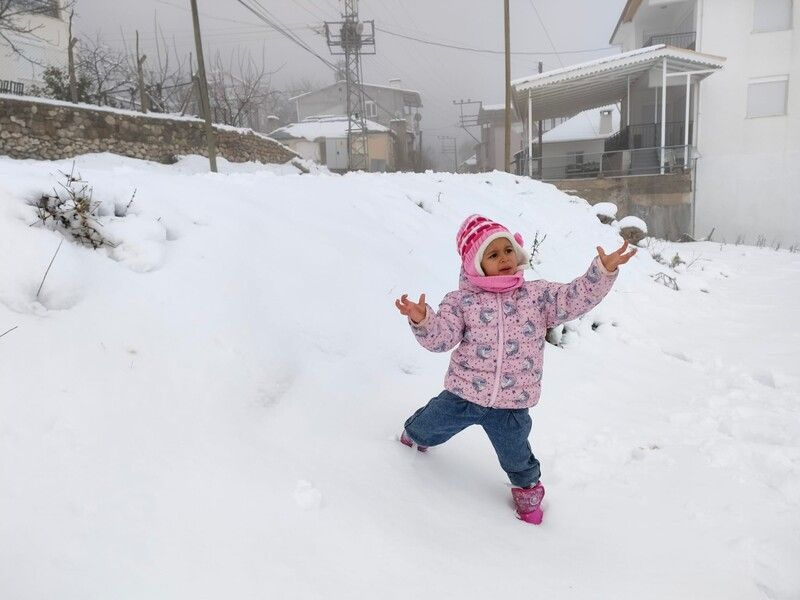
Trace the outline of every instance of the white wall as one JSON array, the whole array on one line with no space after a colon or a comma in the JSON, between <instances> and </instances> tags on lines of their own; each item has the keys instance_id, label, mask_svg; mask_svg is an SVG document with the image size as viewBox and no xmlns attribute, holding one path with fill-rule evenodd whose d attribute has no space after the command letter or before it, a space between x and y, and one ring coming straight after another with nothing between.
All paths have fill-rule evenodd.
<instances>
[{"instance_id":1,"label":"white wall","mask_svg":"<svg viewBox=\"0 0 800 600\"><path fill-rule=\"evenodd\" d=\"M68 24L63 20L37 15L31 15L21 18L21 22L38 28L35 33L37 38L15 36L15 44L21 48L27 57L36 62L31 62L11 53L10 48L4 41L0 40L0 79L16 81L25 84L26 88L33 84L42 84L41 77L46 66L51 66L65 67L67 62Z\"/></svg>"},{"instance_id":2,"label":"white wall","mask_svg":"<svg viewBox=\"0 0 800 600\"><path fill-rule=\"evenodd\" d=\"M793 28L787 31L753 33L753 0L703 0L699 14L698 51L727 57L725 67L700 85L700 125L698 149L702 157L698 162L697 182L696 235L701 236L716 228L714 239L732 241L742 233L750 244L760 235L766 235L769 242L781 240L784 246L800 241L800 36L800 1L794 1ZM751 118L746 117L748 79L785 74L789 76L787 115Z\"/></svg>"}]
</instances>

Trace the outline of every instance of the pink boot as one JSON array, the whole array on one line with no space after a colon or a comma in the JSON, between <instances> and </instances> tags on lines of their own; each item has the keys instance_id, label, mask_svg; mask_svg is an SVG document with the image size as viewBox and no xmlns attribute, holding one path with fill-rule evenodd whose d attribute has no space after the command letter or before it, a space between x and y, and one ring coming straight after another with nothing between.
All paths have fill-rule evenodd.
<instances>
[{"instance_id":1,"label":"pink boot","mask_svg":"<svg viewBox=\"0 0 800 600\"><path fill-rule=\"evenodd\" d=\"M405 445L412 448L415 447L420 452L426 452L429 447L416 444L407 434L404 429L400 437L400 442Z\"/></svg>"},{"instance_id":2,"label":"pink boot","mask_svg":"<svg viewBox=\"0 0 800 600\"><path fill-rule=\"evenodd\" d=\"M523 488L513 487L511 491L517 513L519 518L526 522L538 525L542 522L543 512L540 506L545 493L543 485L539 482L534 486L530 488Z\"/></svg>"}]
</instances>

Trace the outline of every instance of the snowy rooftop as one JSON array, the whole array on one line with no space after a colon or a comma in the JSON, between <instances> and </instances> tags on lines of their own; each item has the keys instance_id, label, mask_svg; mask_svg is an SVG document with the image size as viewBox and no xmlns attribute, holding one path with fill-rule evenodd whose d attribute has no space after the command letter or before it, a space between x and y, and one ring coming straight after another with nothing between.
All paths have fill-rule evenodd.
<instances>
[{"instance_id":1,"label":"snowy rooftop","mask_svg":"<svg viewBox=\"0 0 800 600\"><path fill-rule=\"evenodd\" d=\"M527 117L528 98L531 97L532 119L536 120L573 114L590 108L620 101L626 95L628 83L656 68L666 65L668 74L696 72L695 79L701 79L724 66L725 58L660 44L639 49L520 78L511 82L514 93L514 101L519 112Z\"/></svg>"},{"instance_id":2,"label":"snowy rooftop","mask_svg":"<svg viewBox=\"0 0 800 600\"><path fill-rule=\"evenodd\" d=\"M614 104L604 107L586 110L571 118L543 134L542 143L548 143L585 140L604 139L619 131L620 123L620 112ZM611 131L604 133L600 133L601 111L610 110L612 120Z\"/></svg>"},{"instance_id":3,"label":"snowy rooftop","mask_svg":"<svg viewBox=\"0 0 800 600\"><path fill-rule=\"evenodd\" d=\"M348 120L346 116L321 116L309 117L298 123L293 123L270 132L270 137L277 139L305 139L309 141L314 141L320 138L347 138L348 126ZM373 133L391 132L389 128L369 120L366 121L368 132Z\"/></svg>"},{"instance_id":4,"label":"snowy rooftop","mask_svg":"<svg viewBox=\"0 0 800 600\"><path fill-rule=\"evenodd\" d=\"M397 91L414 96L412 106L422 107L421 96L419 91L387 85L382 85L366 83L362 84L363 88L383 89L388 90ZM289 99L290 101L294 101L304 97L336 86L343 85L346 83L343 79L333 84L328 85L316 90L309 91L290 98Z\"/></svg>"}]
</instances>

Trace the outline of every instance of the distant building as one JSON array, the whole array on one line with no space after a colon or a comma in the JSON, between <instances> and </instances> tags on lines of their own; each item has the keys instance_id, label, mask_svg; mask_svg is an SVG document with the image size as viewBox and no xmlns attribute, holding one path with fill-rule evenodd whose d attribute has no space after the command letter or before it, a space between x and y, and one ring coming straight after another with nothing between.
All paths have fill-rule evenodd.
<instances>
[{"instance_id":1,"label":"distant building","mask_svg":"<svg viewBox=\"0 0 800 600\"><path fill-rule=\"evenodd\" d=\"M555 179L597 176L602 168L602 162L596 159L603 154L606 140L619 132L620 124L620 111L614 104L596 109L590 109L560 123L551 129L543 133L541 151L539 151L538 138L534 144L534 169L538 175L539 167L538 157L542 157L542 168L548 170L540 175L542 179ZM526 154L524 150L519 153L520 164L517 172L521 174L528 171L524 160Z\"/></svg>"},{"instance_id":2,"label":"distant building","mask_svg":"<svg viewBox=\"0 0 800 600\"><path fill-rule=\"evenodd\" d=\"M495 170L505 171L504 159L505 149L505 104L492 104L490 105L481 105L477 117L477 123L481 128L481 142L476 146L477 168L478 173ZM523 124L512 104L511 151L513 163L522 159L518 155L520 150L524 150L523 133ZM542 131L546 132L565 121L568 117L549 118L542 122ZM534 125L538 136L538 124Z\"/></svg>"},{"instance_id":3,"label":"distant building","mask_svg":"<svg viewBox=\"0 0 800 600\"><path fill-rule=\"evenodd\" d=\"M418 162L422 101L418 91L403 88L399 79L392 79L389 85L362 84L365 96L365 115L367 119L391 129L395 132L397 143L402 145L398 152L397 170L411 170ZM295 104L298 123L309 117L323 115L346 115L346 84L344 79L325 87L290 98Z\"/></svg>"},{"instance_id":4,"label":"distant building","mask_svg":"<svg viewBox=\"0 0 800 600\"><path fill-rule=\"evenodd\" d=\"M799 38L800 14L792 0L627 0L609 42L622 47L622 54L524 77L512 82L516 108L524 120L534 120L619 103L621 107L621 130L606 139L604 150L583 159L598 163L597 180L552 180L558 186L570 189L591 200L611 199L619 204L621 213L643 218L654 235L675 239L685 234L703 238L714 228L714 239L734 240L741 235L751 242L763 235L771 242L796 243L800 238L800 167L800 93L795 85L800 78ZM541 173L535 164L524 171L546 179L552 174L546 158ZM583 176L587 173L570 173L564 177Z\"/></svg>"},{"instance_id":5,"label":"distant building","mask_svg":"<svg viewBox=\"0 0 800 600\"><path fill-rule=\"evenodd\" d=\"M477 154L474 154L462 162L460 164L458 167L458 173L474 173L478 172L477 163Z\"/></svg>"},{"instance_id":6,"label":"distant building","mask_svg":"<svg viewBox=\"0 0 800 600\"><path fill-rule=\"evenodd\" d=\"M695 176L696 196L694 232L703 237L715 228L714 239L732 241L742 234L751 244L762 234L771 242L796 243L800 240L800 55L800 10L793 0L695 0L648 2L629 0L611 37L611 44L621 44L623 52L660 44L725 57L724 69L699 85L693 81L697 106L691 108L689 133L698 154ZM686 97L685 77L670 77L667 95L666 125L667 144L682 143L683 103ZM649 89L639 86L631 98L631 123L661 124L657 90L651 85ZM693 115L702 114L702 123L695 133ZM645 130L637 135L651 135Z\"/></svg>"},{"instance_id":7,"label":"distant building","mask_svg":"<svg viewBox=\"0 0 800 600\"><path fill-rule=\"evenodd\" d=\"M22 53L24 57L14 52L5 40L0 39L0 93L22 93L32 85L41 85L44 69L48 66L66 67L68 40L68 16L58 0L5 0L11 10L20 13L15 19L24 28L35 28L34 34L22 35L6 31L5 34Z\"/></svg>"},{"instance_id":8,"label":"distant building","mask_svg":"<svg viewBox=\"0 0 800 600\"><path fill-rule=\"evenodd\" d=\"M482 104L478 112L477 123L480 127L480 144L476 146L477 168L478 172L484 172L496 170L505 171L507 167L504 163L505 155L505 104L486 105ZM512 155L521 148L520 122L518 117L512 113L511 148Z\"/></svg>"},{"instance_id":9,"label":"distant building","mask_svg":"<svg viewBox=\"0 0 800 600\"><path fill-rule=\"evenodd\" d=\"M347 142L348 120L345 115L309 117L298 123L293 123L270 132L268 136L281 142L305 158L327 166L331 171L342 172L348 170L348 146ZM391 129L380 124L367 120L368 136L368 152L371 172L392 171L397 169L396 159L395 136Z\"/></svg>"}]
</instances>

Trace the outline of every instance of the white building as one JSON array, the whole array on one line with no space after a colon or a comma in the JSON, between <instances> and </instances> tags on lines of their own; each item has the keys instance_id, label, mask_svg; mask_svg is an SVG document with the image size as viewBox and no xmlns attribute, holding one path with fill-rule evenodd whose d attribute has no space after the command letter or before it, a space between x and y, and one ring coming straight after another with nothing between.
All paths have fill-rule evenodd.
<instances>
[{"instance_id":1,"label":"white building","mask_svg":"<svg viewBox=\"0 0 800 600\"><path fill-rule=\"evenodd\" d=\"M288 124L269 133L270 137L288 146L304 158L326 165L332 171L343 172L348 169L348 131L349 121L345 115L307 117L300 122ZM397 167L396 161L397 151L395 136L391 129L367 119L369 171L373 172L386 171L394 171Z\"/></svg>"},{"instance_id":2,"label":"white building","mask_svg":"<svg viewBox=\"0 0 800 600\"><path fill-rule=\"evenodd\" d=\"M59 0L10 0L9 8L15 13L20 13L14 18L21 27L34 30L33 34L23 35L7 32L6 34L21 51L24 57L14 52L4 40L0 39L0 91L20 93L20 85L26 88L34 84L41 85L44 69L48 66L65 67L67 62L68 32L68 16L62 8Z\"/></svg>"},{"instance_id":3,"label":"white building","mask_svg":"<svg viewBox=\"0 0 800 600\"><path fill-rule=\"evenodd\" d=\"M694 181L695 205L694 234L703 237L715 228L714 239L732 241L743 234L750 243L763 234L769 241L786 245L800 241L800 15L800 11L792 0L628 0L610 42L621 45L623 52L662 43L726 58L723 68L700 85L696 111L699 127L695 141L698 156ZM631 113L637 122L652 122L654 94L651 88L631 97ZM682 118L680 102L668 103L667 121L670 128ZM677 87L668 93L679 95L680 80Z\"/></svg>"}]
</instances>

